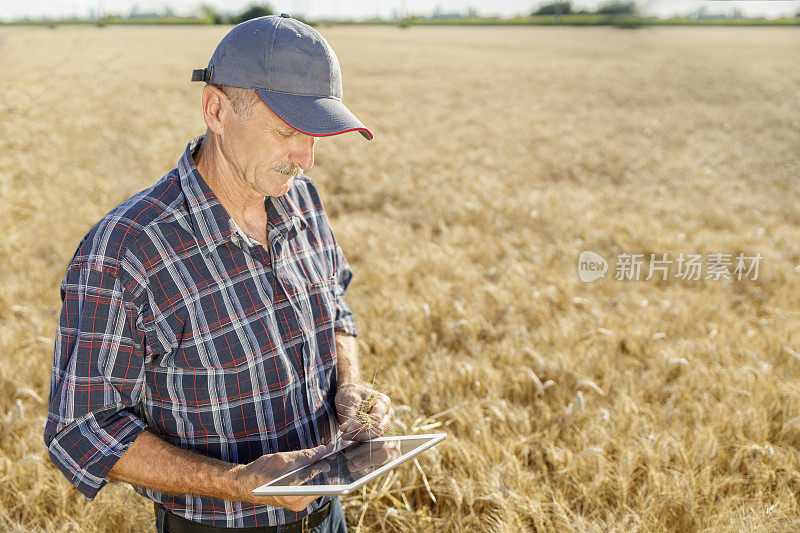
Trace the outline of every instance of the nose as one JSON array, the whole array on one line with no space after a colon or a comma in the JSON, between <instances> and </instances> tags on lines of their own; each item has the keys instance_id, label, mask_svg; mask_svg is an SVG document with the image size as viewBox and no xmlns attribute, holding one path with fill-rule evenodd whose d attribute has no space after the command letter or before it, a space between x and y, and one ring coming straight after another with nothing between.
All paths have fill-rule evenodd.
<instances>
[{"instance_id":1,"label":"nose","mask_svg":"<svg viewBox=\"0 0 800 533\"><path fill-rule=\"evenodd\" d=\"M314 146L318 138L304 134L298 134L293 140L291 152L289 155L290 160L299 165L306 171L310 169L313 165L314 159Z\"/></svg>"}]
</instances>

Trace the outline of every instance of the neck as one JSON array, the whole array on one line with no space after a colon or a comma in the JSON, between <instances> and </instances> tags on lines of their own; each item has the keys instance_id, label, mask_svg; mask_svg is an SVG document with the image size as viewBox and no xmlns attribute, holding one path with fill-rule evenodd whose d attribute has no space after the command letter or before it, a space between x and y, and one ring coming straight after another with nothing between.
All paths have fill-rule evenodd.
<instances>
[{"instance_id":1,"label":"neck","mask_svg":"<svg viewBox=\"0 0 800 533\"><path fill-rule=\"evenodd\" d=\"M246 183L240 170L235 167L225 155L215 135L209 132L205 136L194 157L196 168L227 212L247 235L261 242L266 244L266 213L263 196L258 196Z\"/></svg>"}]
</instances>

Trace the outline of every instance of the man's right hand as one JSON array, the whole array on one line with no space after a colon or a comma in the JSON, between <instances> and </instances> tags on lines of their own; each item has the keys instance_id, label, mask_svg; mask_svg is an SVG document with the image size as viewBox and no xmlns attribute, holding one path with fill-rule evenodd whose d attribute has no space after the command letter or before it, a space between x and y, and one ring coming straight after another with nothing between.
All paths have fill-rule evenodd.
<instances>
[{"instance_id":1,"label":"man's right hand","mask_svg":"<svg viewBox=\"0 0 800 533\"><path fill-rule=\"evenodd\" d=\"M248 464L235 466L230 471L234 489L235 499L261 505L270 505L286 508L296 512L301 511L321 496L258 496L253 494L252 490L289 472L315 462L333 450L333 445L322 445L314 448L288 452L281 452L262 456ZM328 470L328 465L323 462L312 470L305 476L306 480Z\"/></svg>"},{"instance_id":2,"label":"man's right hand","mask_svg":"<svg viewBox=\"0 0 800 533\"><path fill-rule=\"evenodd\" d=\"M108 477L135 485L173 494L191 494L234 501L243 501L257 504L283 507L298 513L320 496L298 496L282 497L253 495L252 490L293 470L314 462L333 450L333 445L329 448L325 446L302 450L264 455L248 464L233 464L174 446L145 429L139 435L109 472ZM325 462L310 471L308 479L330 468Z\"/></svg>"}]
</instances>

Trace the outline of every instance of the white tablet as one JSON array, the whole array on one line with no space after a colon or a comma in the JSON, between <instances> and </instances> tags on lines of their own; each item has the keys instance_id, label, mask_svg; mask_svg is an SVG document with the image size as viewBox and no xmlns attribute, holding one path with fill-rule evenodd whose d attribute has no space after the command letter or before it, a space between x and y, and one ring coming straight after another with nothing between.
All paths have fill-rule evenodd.
<instances>
[{"instance_id":1,"label":"white tablet","mask_svg":"<svg viewBox=\"0 0 800 533\"><path fill-rule=\"evenodd\" d=\"M253 490L253 494L260 495L344 495L362 486L445 439L447 434L424 434L418 435L380 437L364 442L354 442L344 441L342 446L316 462L297 469Z\"/></svg>"}]
</instances>

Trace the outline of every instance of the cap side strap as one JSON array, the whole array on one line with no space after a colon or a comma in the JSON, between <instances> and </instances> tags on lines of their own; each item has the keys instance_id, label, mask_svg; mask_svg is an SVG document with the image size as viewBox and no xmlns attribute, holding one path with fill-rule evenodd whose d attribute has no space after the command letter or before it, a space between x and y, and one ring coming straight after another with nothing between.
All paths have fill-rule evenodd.
<instances>
[{"instance_id":1,"label":"cap side strap","mask_svg":"<svg viewBox=\"0 0 800 533\"><path fill-rule=\"evenodd\" d=\"M204 82L208 81L209 77L208 74L208 70L204 68L205 69L194 69L192 73L191 81L194 82L200 81Z\"/></svg>"}]
</instances>

